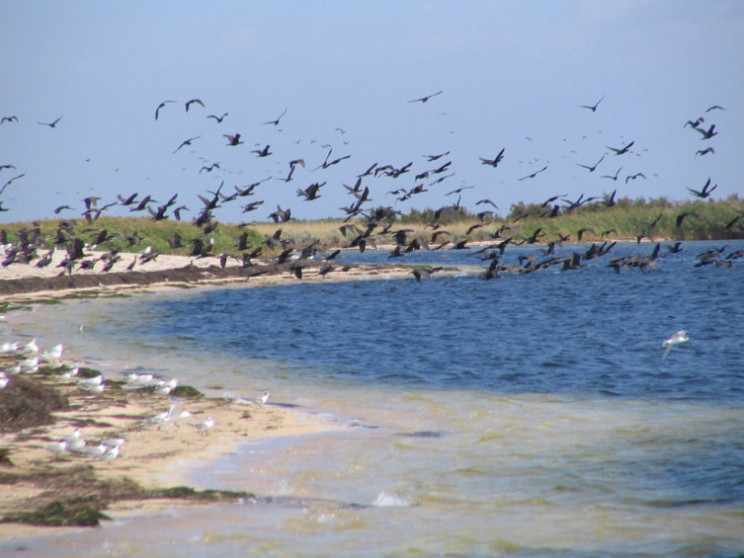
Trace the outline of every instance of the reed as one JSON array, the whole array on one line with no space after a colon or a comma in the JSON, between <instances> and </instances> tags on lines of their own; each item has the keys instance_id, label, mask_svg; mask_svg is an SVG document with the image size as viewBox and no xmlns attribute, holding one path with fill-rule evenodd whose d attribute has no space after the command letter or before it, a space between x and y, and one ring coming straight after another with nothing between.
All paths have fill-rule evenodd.
<instances>
[{"instance_id":1,"label":"reed","mask_svg":"<svg viewBox=\"0 0 744 558\"><path fill-rule=\"evenodd\" d=\"M506 216L481 217L461 207L438 212L432 209L414 210L391 221L391 230L409 229L409 237L430 242L435 222L439 225L438 230L448 230L450 240L486 241L516 234L527 239L540 229L539 242L546 242L569 235L569 241L578 241L578 232L583 229L582 241L621 240L635 240L641 235L672 240L744 239L744 201L734 195L722 200L673 202L662 198L648 200L623 198L609 207L596 200L570 211L564 206L557 215L551 217L551 207L538 204L514 204ZM345 221L341 219L293 220L283 223L261 222L243 226L219 223L215 230L206 232L192 223L167 220L156 221L145 217L103 217L90 224L78 219L72 234L92 243L100 231L105 230L110 238L101 249L115 249L125 252L137 252L148 246L161 253L187 255L191 252L191 240L197 238L213 242L212 254L237 253L236 239L245 231L248 235L248 248L264 245L265 238L281 228L281 239L290 239L299 246L315 243L330 248L347 246L352 240L341 233L340 227L345 224L355 224L361 229L366 229L366 220L362 218ZM10 223L3 226L8 241L17 241L21 230L38 226L47 247L54 245L60 220L42 220L32 223ZM176 232L181 236L184 247L170 248L169 240ZM503 226L510 226L509 232L499 231ZM135 236L141 239L134 244L129 239ZM389 241L391 237L387 236L377 240Z\"/></svg>"}]
</instances>

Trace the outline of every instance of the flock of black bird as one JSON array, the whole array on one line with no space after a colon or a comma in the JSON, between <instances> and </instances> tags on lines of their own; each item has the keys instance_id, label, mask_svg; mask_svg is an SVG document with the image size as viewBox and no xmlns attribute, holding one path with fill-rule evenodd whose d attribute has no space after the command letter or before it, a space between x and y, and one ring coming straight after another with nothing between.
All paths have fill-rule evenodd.
<instances>
[{"instance_id":1,"label":"flock of black bird","mask_svg":"<svg viewBox=\"0 0 744 558\"><path fill-rule=\"evenodd\" d=\"M428 167L413 173L414 161L401 165L376 162L354 177L354 186L343 184L351 202L340 210L346 214L340 232L346 241L345 247L363 250L378 244L394 244L388 257L397 258L418 250L467 249L472 231L490 225L495 218L494 210L487 209L477 214L480 222L469 229L463 239L442 228L449 215L460 211L461 192L474 186L463 186L449 191L446 196L458 194L457 201L433 211L430 237L424 240L411 229L395 227L401 213L393 206L423 193L454 175L446 152L423 155ZM129 192L105 204L99 196L83 198L85 227L81 231L75 219L60 219L54 239L44 238L37 222L19 232L17 240L11 243L5 230L0 231L3 268L15 263L49 266L56 248L67 251L59 274L72 274L75 269L94 269L100 260L103 271L108 271L122 258L121 251L144 242L136 233L122 237L94 227L97 219L112 206L126 207L131 212L147 212L154 221L172 218L180 221L183 213L192 210L177 202L178 192L162 204L151 197ZM247 267L266 248L273 252L280 251L277 262L293 261L291 269L299 279L309 259L322 259L321 276L334 270L332 263L340 251L329 252L317 241L301 246L283 236L280 228L260 245L249 245L247 232L235 237L235 253L212 254L213 244L209 236L219 227L214 212L225 204L255 196L258 188L269 180L292 181L298 166L308 172L322 171L351 159L351 155L333 156L333 147L328 144L324 161L307 170L305 159L289 160L286 176L268 177L244 186L233 185L233 192L224 192L224 179L217 189L197 196L201 204L192 220L196 233L188 242L193 257L216 256L223 268L231 256ZM472 254L488 264L483 276L486 280L496 278L502 273L529 273L556 265L563 270L578 269L610 252L616 242L592 243L588 250L557 255L554 251L572 238L570 234L549 239L540 227L529 235L522 235L516 222L526 215L518 215L487 235L489 243ZM551 197L541 205L543 218L565 215L591 202L612 208L617 193L616 189L600 198L580 196L573 201L560 194ZM413 185L395 188L384 194L396 196L394 205L373 206L369 182L379 178L397 179L404 175L414 176ZM610 259L608 265L616 271L637 268L644 272L654 269L657 259L664 256L657 243L652 254ZM701 116L684 124L706 141L718 135L715 124L705 121L716 111L725 111L723 107L714 104ZM744 255L741 250L724 255L722 249L698 254L696 266L715 265L730 267L733 260ZM574 164L592 174L608 159L632 153L636 142L611 147L594 162ZM521 255L518 264L508 265L501 260L508 245L543 244L538 255ZM298 188L295 195L308 202L319 199L328 181L316 180L304 188ZM507 155L505 146L492 155L479 157L482 164L497 169ZM709 178L700 189L686 188L695 198L708 199L717 187ZM267 216L279 225L292 219L291 209L278 207ZM240 132L223 133L226 148L240 148L245 142ZM154 260L158 255L149 247L140 251L128 268ZM2 194L26 175L20 172L0 186L0 211L9 211L2 204ZM184 102L184 111L206 110L207 105L198 97ZM417 281L430 277L440 267L419 267L412 272ZM172 151L173 156L201 139L202 134L183 139ZM156 121L177 102L169 99L159 103L153 113ZM581 242L584 234L590 233L602 239L616 231L603 231L599 234L590 227L577 231L577 241ZM636 241L651 237L660 217L645 225ZM249 151L260 158L274 156L270 143ZM242 204L242 213L256 211L265 201L257 200ZM423 104L444 93L440 90L407 102ZM219 162L207 162L198 171L209 173L221 169ZM20 122L16 115L1 117L0 126L11 126ZM260 124L277 127L288 112L285 108L276 118ZM700 217L694 212L683 212L677 217L676 226L681 226L685 219ZM715 147L707 146L695 152L695 157L715 155ZM533 179L550 169L548 164L518 180ZM97 259L87 258L86 249L108 249ZM230 114L224 113L204 116L221 125ZM739 222L744 212L732 207L737 215L725 226L729 230ZM176 234L169 240L171 248L183 247L184 239ZM592 105L578 105L582 109L597 112L605 96ZM61 116L52 121L36 123L54 130L62 120ZM612 174L601 175L601 179L619 180L622 165ZM625 176L624 182L647 178L639 172ZM668 254L681 251L680 243L665 247ZM493 201L486 198L476 203L499 209ZM0 164L0 172L15 170L15 165ZM63 204L54 210L55 214L74 209ZM250 225L241 222L239 230Z\"/></svg>"}]
</instances>

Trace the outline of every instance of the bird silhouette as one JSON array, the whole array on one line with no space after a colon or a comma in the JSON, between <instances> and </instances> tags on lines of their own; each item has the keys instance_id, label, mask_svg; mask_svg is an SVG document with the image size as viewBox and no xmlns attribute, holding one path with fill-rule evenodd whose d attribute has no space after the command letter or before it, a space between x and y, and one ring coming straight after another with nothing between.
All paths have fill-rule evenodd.
<instances>
[{"instance_id":1,"label":"bird silhouette","mask_svg":"<svg viewBox=\"0 0 744 558\"><path fill-rule=\"evenodd\" d=\"M17 116L13 115L9 116L4 116L0 118L0 125L4 124L6 122L18 122L18 120Z\"/></svg>"},{"instance_id":2,"label":"bird silhouette","mask_svg":"<svg viewBox=\"0 0 744 558\"><path fill-rule=\"evenodd\" d=\"M485 158L479 157L483 165L488 165L495 167L499 166L497 165L503 160L505 148L502 148L498 154L492 159Z\"/></svg>"},{"instance_id":3,"label":"bird silhouette","mask_svg":"<svg viewBox=\"0 0 744 558\"><path fill-rule=\"evenodd\" d=\"M223 134L224 137L228 139L228 145L231 146L236 146L245 143L245 142L240 140L241 137L241 133L237 133L233 135L227 134Z\"/></svg>"},{"instance_id":4,"label":"bird silhouette","mask_svg":"<svg viewBox=\"0 0 744 558\"><path fill-rule=\"evenodd\" d=\"M183 141L173 152L174 154L178 151L183 147L187 145L191 145L191 142L195 140L200 138L202 136L196 136Z\"/></svg>"},{"instance_id":5,"label":"bird silhouette","mask_svg":"<svg viewBox=\"0 0 744 558\"><path fill-rule=\"evenodd\" d=\"M263 149L258 149L250 151L253 153L257 153L258 157L266 157L272 154L269 150L271 146L267 144Z\"/></svg>"},{"instance_id":6,"label":"bird silhouette","mask_svg":"<svg viewBox=\"0 0 744 558\"><path fill-rule=\"evenodd\" d=\"M609 146L606 147L611 150L615 153L616 157L617 155L621 155L625 153L627 153L631 146L633 146L635 142L631 141L630 143L621 148L616 148Z\"/></svg>"},{"instance_id":7,"label":"bird silhouette","mask_svg":"<svg viewBox=\"0 0 744 558\"><path fill-rule=\"evenodd\" d=\"M606 96L602 96L594 105L581 105L580 108L584 108L589 110L595 113L599 105L605 97Z\"/></svg>"},{"instance_id":8,"label":"bird silhouette","mask_svg":"<svg viewBox=\"0 0 744 558\"><path fill-rule=\"evenodd\" d=\"M190 100L185 103L185 111L188 112L191 105L194 104L198 104L202 106L203 107L205 107L204 103L200 100L200 99L196 98Z\"/></svg>"},{"instance_id":9,"label":"bird silhouette","mask_svg":"<svg viewBox=\"0 0 744 558\"><path fill-rule=\"evenodd\" d=\"M646 178L646 176L641 172L640 172L633 175L627 175L625 179L625 183L627 184L629 180L635 180L639 178L647 179Z\"/></svg>"},{"instance_id":10,"label":"bird silhouette","mask_svg":"<svg viewBox=\"0 0 744 558\"><path fill-rule=\"evenodd\" d=\"M49 123L43 122L37 122L37 124L47 126L51 128L55 128L59 121L61 120L62 116L61 116L54 120L55 121Z\"/></svg>"},{"instance_id":11,"label":"bird silhouette","mask_svg":"<svg viewBox=\"0 0 744 558\"><path fill-rule=\"evenodd\" d=\"M431 98L440 95L443 91L444 90L439 90L438 92L421 97L408 101L409 103L418 102L425 103Z\"/></svg>"},{"instance_id":12,"label":"bird silhouette","mask_svg":"<svg viewBox=\"0 0 744 558\"><path fill-rule=\"evenodd\" d=\"M229 114L226 112L221 115L222 116L217 116L213 114L207 116L206 118L210 118L214 119L217 123L222 123L223 119Z\"/></svg>"},{"instance_id":13,"label":"bird silhouette","mask_svg":"<svg viewBox=\"0 0 744 558\"><path fill-rule=\"evenodd\" d=\"M173 100L166 100L162 102L161 102L156 109L155 114L155 120L158 120L159 116L159 113L162 108L166 106L167 105L165 104L177 102Z\"/></svg>"},{"instance_id":14,"label":"bird silhouette","mask_svg":"<svg viewBox=\"0 0 744 558\"><path fill-rule=\"evenodd\" d=\"M701 155L705 155L709 153L711 153L715 154L715 151L713 147L708 147L702 150L697 150L695 156Z\"/></svg>"},{"instance_id":15,"label":"bird silhouette","mask_svg":"<svg viewBox=\"0 0 744 558\"><path fill-rule=\"evenodd\" d=\"M522 181L528 179L534 178L539 174L547 170L549 166L544 166L544 167L526 176L517 179L518 181Z\"/></svg>"},{"instance_id":16,"label":"bird silhouette","mask_svg":"<svg viewBox=\"0 0 744 558\"><path fill-rule=\"evenodd\" d=\"M593 166L583 165L585 164L575 163L579 166L583 168L588 169L590 173L594 172L598 166L603 160L606 157L603 155Z\"/></svg>"},{"instance_id":17,"label":"bird silhouette","mask_svg":"<svg viewBox=\"0 0 744 558\"><path fill-rule=\"evenodd\" d=\"M701 199L704 199L709 197L713 191L717 188L717 184L710 188L711 180L712 179L708 178L702 189L698 191L691 188L687 188L692 194Z\"/></svg>"},{"instance_id":18,"label":"bird silhouette","mask_svg":"<svg viewBox=\"0 0 744 558\"><path fill-rule=\"evenodd\" d=\"M622 169L622 167L620 167L616 172L614 175L604 175L600 177L603 178L608 178L614 180L612 181L617 181L619 173Z\"/></svg>"},{"instance_id":19,"label":"bird silhouette","mask_svg":"<svg viewBox=\"0 0 744 558\"><path fill-rule=\"evenodd\" d=\"M694 129L700 133L701 133L703 141L704 140L709 139L718 134L718 133L715 129L715 124L712 124L709 128L708 130L703 129L698 127L694 127Z\"/></svg>"},{"instance_id":20,"label":"bird silhouette","mask_svg":"<svg viewBox=\"0 0 744 558\"><path fill-rule=\"evenodd\" d=\"M710 107L704 112L709 112L713 110L721 110L725 111L726 109L719 105L714 105Z\"/></svg>"},{"instance_id":21,"label":"bird silhouette","mask_svg":"<svg viewBox=\"0 0 744 558\"><path fill-rule=\"evenodd\" d=\"M283 112L275 119L261 123L265 125L272 124L277 127L282 117L286 114L287 110L286 107Z\"/></svg>"}]
</instances>

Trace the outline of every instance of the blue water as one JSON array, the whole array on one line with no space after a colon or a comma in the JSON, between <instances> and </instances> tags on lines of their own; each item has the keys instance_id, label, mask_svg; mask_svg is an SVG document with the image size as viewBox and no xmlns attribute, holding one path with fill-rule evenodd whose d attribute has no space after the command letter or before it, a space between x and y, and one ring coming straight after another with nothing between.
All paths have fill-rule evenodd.
<instances>
[{"instance_id":1,"label":"blue water","mask_svg":"<svg viewBox=\"0 0 744 558\"><path fill-rule=\"evenodd\" d=\"M413 279L307 283L251 288L205 289L87 302L40 310L28 328L49 343L84 321L85 332L68 340L70 350L111 372L135 366L175 374L197 385L257 394L271 389L273 399L325 414L353 428L295 440L250 442L193 477L199 486L248 490L265 496L288 495L362 506L264 504L221 507L116 523L99 532L59 537L54 544L131 555L166 556L181 537L190 541L179 556L269 555L282 556L352 555L575 556L732 556L744 553L744 260L736 260L731 270L715 266L695 267L696 254L724 243L686 243L682 252L659 259L652 274L635 269L616 273L607 266L608 258L650 252L649 245L621 244L608 256L574 271L549 270L486 281L471 250L415 253L393 263L478 266L469 271L418 282ZM661 341L682 328L691 336L662 360ZM344 254L344 261L389 262L385 251ZM506 264L536 248L507 249ZM744 247L744 242L728 242L724 255Z\"/></svg>"},{"instance_id":2,"label":"blue water","mask_svg":"<svg viewBox=\"0 0 744 558\"><path fill-rule=\"evenodd\" d=\"M295 374L308 374L308 367L338 379L417 389L474 389L503 394L542 393L625 396L741 403L744 392L744 360L741 333L744 320L744 269L741 264L733 271L694 267L690 254L673 254L659 261L657 272L644 275L638 269L617 274L606 266L607 257L580 270L561 272L556 268L527 275L504 275L501 280L484 281L478 274L418 282L414 280L303 284L255 289L211 291L188 299L154 302L152 311L161 318L141 333L157 337L177 336L190 342L195 351L217 346L240 357L287 361L295 365ZM661 341L679 329L687 329L695 341L675 348L668 360L661 361ZM474 263L472 251L447 254L449 263ZM422 253L418 261L432 261L439 253ZM640 250L633 245L618 250L619 254Z\"/></svg>"}]
</instances>

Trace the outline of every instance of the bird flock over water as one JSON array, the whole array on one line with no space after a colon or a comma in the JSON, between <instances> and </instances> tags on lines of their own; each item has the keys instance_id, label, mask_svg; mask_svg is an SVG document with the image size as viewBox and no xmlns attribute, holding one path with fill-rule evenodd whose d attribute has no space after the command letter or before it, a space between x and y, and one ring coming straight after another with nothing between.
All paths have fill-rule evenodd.
<instances>
[{"instance_id":1,"label":"bird flock over water","mask_svg":"<svg viewBox=\"0 0 744 558\"><path fill-rule=\"evenodd\" d=\"M396 224L402 214L397 205L440 189L442 184L456 175L456 167L448 149L438 153L417 155L406 162L368 162L353 171L352 153L337 154L338 145L324 144L324 159L312 161L310 156L298 158L275 150L269 142L256 142L253 149L245 141L247 135L255 136L268 127L281 131L280 126L292 113L285 107L275 117L257 122L257 130L234 129L227 110L212 111L208 103L197 97L184 101L169 98L156 104L152 117L158 126L165 126L174 119L188 118L190 122L210 120L214 127L194 126L200 130L172 146L164 146L164 156L196 158L202 163L197 174L217 176L221 181L218 187L198 193L194 211L181 202L184 193L176 191L166 200L156 201L151 193L123 192L110 201L94 194L55 208L55 215L83 208L78 218L59 218L54 238L45 238L37 222L19 232L17 241L10 241L5 230L0 231L2 266L29 264L39 267L50 266L56 249L66 253L59 264L61 276L80 270L110 271L122 259L124 251L135 252L126 269L130 270L154 260L159 255L147 244L138 253L134 247L146 243L135 231L121 236L96 227L96 221L112 208L160 221L170 219L180 221L190 214L195 233L189 239L175 233L168 241L172 249L188 247L193 258L215 257L223 268L232 257L246 268L267 249L280 252L276 262L296 261L291 271L302 279L303 262L310 258L323 260L322 276L336 269L332 261L339 253L328 251L318 240L302 245L283 236L281 227L259 244L247 243L247 233L235 236L234 250L215 254L211 235L218 227L217 212L228 204L240 204L243 215L259 211L266 201L259 198L261 191L277 183L303 182L294 195L302 203L319 200L328 188L339 187L349 196L349 204L339 208L345 222L340 228L344 248L363 250L382 244L394 244L389 256L396 259L416 250L471 249L471 233L479 228L481 241L486 230L489 245L476 254L488 265L483 277L493 279L503 272L531 272L558 264L564 270L579 269L585 261L609 254L615 243L594 244L585 252L555 254L564 242L580 241L587 232L602 239L613 234L613 230L598 232L589 227L577 231L575 239L569 234L559 234L552 238L541 229L523 235L519 222L527 215L511 214L509 221L495 229L497 204L486 196L477 202L479 223L470 228L464 237L454 235L444 227L450 218L462 211L462 192L476 187L465 184L444 193L456 200L433 211L428 239ZM596 177L599 184L647 180L642 170L621 175L630 156L640 157L644 151L637 140L599 147L595 155L575 153L575 166ZM198 150L200 142L222 138L224 150L244 150L245 157L273 158L284 172L275 176L263 176L247 184L226 184L237 170L224 168L223 162L205 159ZM554 218L594 204L612 208L617 202L618 187L607 193L570 199L564 193L551 196L540 205L541 217ZM716 103L681 126L700 136L703 146L693 157L715 157L715 147L707 144L720 136L713 119L727 110ZM505 266L499 261L507 245L547 244L541 255L520 262L519 266ZM652 270L657 257L662 256L656 248L651 255L613 259L608 265L617 271L633 268ZM477 160L497 173L510 155L507 146L500 146L490 154L477 155ZM294 218L287 203L292 194L288 191L286 201L264 216L280 226ZM729 266L741 253L699 255L697 264ZM711 177L701 186L686 186L686 191L696 199L708 200L718 186ZM331 185L322 173L332 167L348 169L349 184ZM535 170L516 180L549 180L551 166L546 160ZM411 105L435 104L444 90L404 100ZM727 231L740 229L744 211L731 205L731 219L724 225ZM576 110L600 113L607 102L604 95L592 104L577 104ZM4 190L19 187L25 172L8 179L0 189L0 210L9 211L1 205ZM637 236L638 243L645 238L652 240L658 218L645 224ZM66 123L62 115L52 121L36 121L52 133ZM692 210L677 215L677 227L700 216ZM17 115L2 116L1 126L20 126ZM0 164L1 173L15 170L13 163ZM415 274L417 280L431 275L435 270ZM104 252L94 257L87 255L91 249ZM343 138L347 131L338 126L335 131ZM251 226L250 222L241 222L237 230Z\"/></svg>"}]
</instances>

